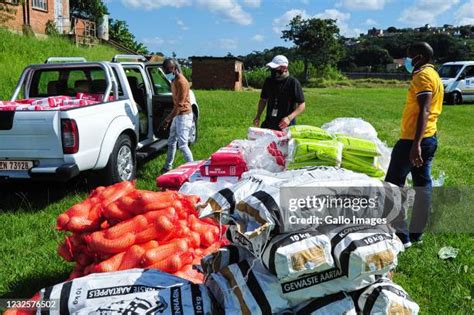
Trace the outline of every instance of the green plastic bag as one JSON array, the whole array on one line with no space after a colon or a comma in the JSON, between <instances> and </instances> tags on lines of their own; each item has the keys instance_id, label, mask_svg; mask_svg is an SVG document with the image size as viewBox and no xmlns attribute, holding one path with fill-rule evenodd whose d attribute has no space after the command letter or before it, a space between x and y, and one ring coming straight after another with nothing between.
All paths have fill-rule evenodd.
<instances>
[{"instance_id":1,"label":"green plastic bag","mask_svg":"<svg viewBox=\"0 0 474 315\"><path fill-rule=\"evenodd\" d=\"M385 172L380 168L378 166L370 165L371 164L364 165L360 165L347 160L343 160L341 164L341 167L357 172L366 174L372 177L374 177L381 178L385 176Z\"/></svg>"},{"instance_id":2,"label":"green plastic bag","mask_svg":"<svg viewBox=\"0 0 474 315\"><path fill-rule=\"evenodd\" d=\"M289 134L291 138L305 139L326 140L331 140L334 138L333 137L330 133L323 129L318 127L306 125L294 125L289 127Z\"/></svg>"},{"instance_id":3,"label":"green plastic bag","mask_svg":"<svg viewBox=\"0 0 474 315\"><path fill-rule=\"evenodd\" d=\"M287 160L287 168L290 169L300 168L310 166L340 166L342 159L342 144L337 141L333 140L296 139L294 137L289 144L289 157Z\"/></svg>"},{"instance_id":4,"label":"green plastic bag","mask_svg":"<svg viewBox=\"0 0 474 315\"><path fill-rule=\"evenodd\" d=\"M372 157L381 155L378 150L377 146L374 142L369 140L342 135L336 135L336 139L344 145L343 151L354 155Z\"/></svg>"},{"instance_id":5,"label":"green plastic bag","mask_svg":"<svg viewBox=\"0 0 474 315\"><path fill-rule=\"evenodd\" d=\"M377 165L377 161L376 157L362 156L356 155L349 153L345 152L343 148L342 160L345 161L358 165L363 166L375 166Z\"/></svg>"}]
</instances>

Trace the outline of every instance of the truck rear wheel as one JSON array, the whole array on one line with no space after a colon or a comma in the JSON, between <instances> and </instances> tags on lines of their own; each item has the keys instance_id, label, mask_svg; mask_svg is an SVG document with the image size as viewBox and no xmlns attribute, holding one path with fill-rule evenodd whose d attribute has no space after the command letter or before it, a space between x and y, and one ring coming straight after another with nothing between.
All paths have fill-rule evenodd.
<instances>
[{"instance_id":1,"label":"truck rear wheel","mask_svg":"<svg viewBox=\"0 0 474 315\"><path fill-rule=\"evenodd\" d=\"M132 141L128 135L122 134L118 139L111 154L107 165L104 170L104 182L107 184L112 184L124 181L129 181L134 179L136 175L136 161L135 150Z\"/></svg>"},{"instance_id":2,"label":"truck rear wheel","mask_svg":"<svg viewBox=\"0 0 474 315\"><path fill-rule=\"evenodd\" d=\"M449 99L449 103L453 105L457 105L462 104L463 100L462 101L462 96L460 92L452 92Z\"/></svg>"}]
</instances>

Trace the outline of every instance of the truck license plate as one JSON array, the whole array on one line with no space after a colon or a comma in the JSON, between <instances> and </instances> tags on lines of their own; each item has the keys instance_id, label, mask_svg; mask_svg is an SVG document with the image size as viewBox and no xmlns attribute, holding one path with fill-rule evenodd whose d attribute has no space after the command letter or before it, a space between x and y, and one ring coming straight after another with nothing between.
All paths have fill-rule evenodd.
<instances>
[{"instance_id":1,"label":"truck license plate","mask_svg":"<svg viewBox=\"0 0 474 315\"><path fill-rule=\"evenodd\" d=\"M0 171L26 171L32 168L33 166L33 161L22 161L4 160L0 160Z\"/></svg>"}]
</instances>

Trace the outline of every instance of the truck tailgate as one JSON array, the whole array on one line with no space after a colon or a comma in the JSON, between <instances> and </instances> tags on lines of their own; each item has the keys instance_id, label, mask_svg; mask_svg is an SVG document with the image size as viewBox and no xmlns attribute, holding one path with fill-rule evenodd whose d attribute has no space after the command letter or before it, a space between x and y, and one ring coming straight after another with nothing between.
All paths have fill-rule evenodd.
<instances>
[{"instance_id":1,"label":"truck tailgate","mask_svg":"<svg viewBox=\"0 0 474 315\"><path fill-rule=\"evenodd\" d=\"M0 118L3 122L0 126L0 159L5 158L31 159L44 158L63 158L60 124L60 111L18 111L16 112L0 112ZM10 120L10 123L4 120Z\"/></svg>"}]
</instances>

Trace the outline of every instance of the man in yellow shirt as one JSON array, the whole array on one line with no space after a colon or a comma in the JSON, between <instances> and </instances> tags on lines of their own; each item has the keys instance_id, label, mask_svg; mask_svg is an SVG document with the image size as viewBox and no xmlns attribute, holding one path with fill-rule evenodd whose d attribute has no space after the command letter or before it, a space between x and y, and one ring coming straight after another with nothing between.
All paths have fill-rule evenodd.
<instances>
[{"instance_id":1,"label":"man in yellow shirt","mask_svg":"<svg viewBox=\"0 0 474 315\"><path fill-rule=\"evenodd\" d=\"M437 72L430 63L433 56L433 50L427 42L420 42L412 45L408 48L405 66L412 75L411 83L407 95L407 99L402 115L400 140L394 146L390 163L385 180L401 187L405 185L407 175L411 173L416 192L411 221L409 228L402 215L391 224L396 228L398 236L407 248L414 243L419 243L430 212L432 191L431 166L438 144L436 135L437 131L437 118L441 114L444 92L443 84Z\"/></svg>"}]
</instances>

